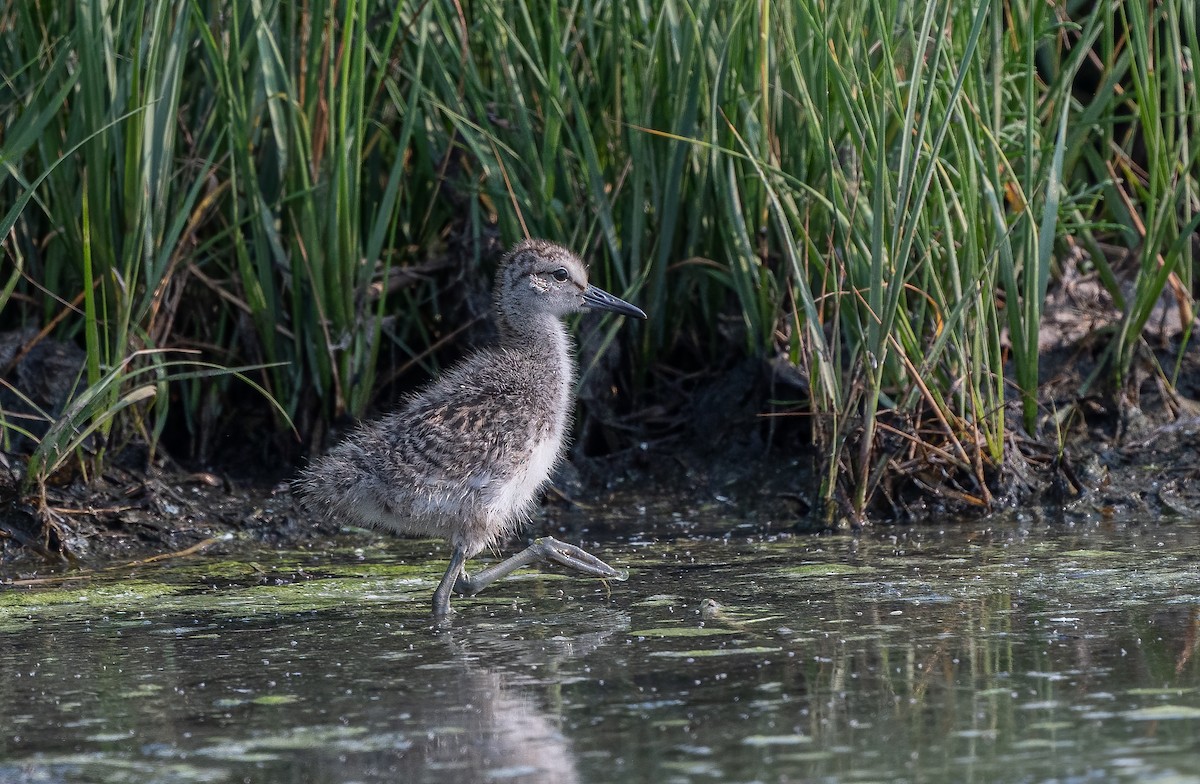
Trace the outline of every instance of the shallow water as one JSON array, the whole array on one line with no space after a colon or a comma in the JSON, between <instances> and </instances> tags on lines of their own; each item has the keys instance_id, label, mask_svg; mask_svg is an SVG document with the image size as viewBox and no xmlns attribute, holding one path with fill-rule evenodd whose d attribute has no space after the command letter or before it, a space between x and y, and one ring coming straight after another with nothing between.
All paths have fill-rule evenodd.
<instances>
[{"instance_id":1,"label":"shallow water","mask_svg":"<svg viewBox=\"0 0 1200 784\"><path fill-rule=\"evenodd\" d=\"M636 535L585 544L632 576L613 584L528 570L472 599L455 598L453 624L437 631L427 621L430 595L446 561L441 545L394 540L364 549L201 555L44 587L0 589L0 782L480 782L1075 781L1200 782L1200 522L885 529L858 536L751 535L729 538Z\"/></svg>"}]
</instances>

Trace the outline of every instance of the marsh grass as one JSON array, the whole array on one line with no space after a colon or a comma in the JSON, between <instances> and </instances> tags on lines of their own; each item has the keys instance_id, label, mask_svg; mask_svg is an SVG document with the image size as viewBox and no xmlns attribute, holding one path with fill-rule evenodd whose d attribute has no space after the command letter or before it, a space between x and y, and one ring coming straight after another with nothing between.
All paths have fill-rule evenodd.
<instances>
[{"instance_id":1,"label":"marsh grass","mask_svg":"<svg viewBox=\"0 0 1200 784\"><path fill-rule=\"evenodd\" d=\"M627 340L633 394L663 394L663 367L721 368L731 355L779 355L803 371L809 393L784 408L807 416L819 461L823 517L859 520L897 500L897 478L971 506L991 506L1017 442L1054 439L1038 406L1038 334L1048 285L1077 246L1123 312L1101 378L1126 383L1154 305L1166 290L1178 303L1190 338L1198 184L1197 13L1183 0L1153 3L988 0L972 4L886 0L702 0L554 5L436 0L408 3L247 0L61 4L7 0L0 5L0 155L4 253L16 263L0 274L4 323L61 321L58 332L87 346L88 428L104 429L154 400L151 442L161 434L166 394L131 401L148 381L100 383L131 357L166 348L198 349L215 365L261 366L252 377L308 439L339 415L361 416L374 404L381 357L397 357L432 371L432 349L446 339L444 288L482 275L497 246L530 234L561 240L590 258L595 280L653 314L645 325L608 326L605 341ZM203 441L232 380L175 375L183 421ZM1101 250L1124 247L1135 262L1131 277Z\"/></svg>"}]
</instances>

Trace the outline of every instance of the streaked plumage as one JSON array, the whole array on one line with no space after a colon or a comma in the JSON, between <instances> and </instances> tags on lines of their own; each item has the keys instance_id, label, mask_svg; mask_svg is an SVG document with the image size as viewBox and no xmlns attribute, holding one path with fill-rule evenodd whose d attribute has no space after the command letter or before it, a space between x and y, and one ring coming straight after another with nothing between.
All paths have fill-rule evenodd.
<instances>
[{"instance_id":1,"label":"streaked plumage","mask_svg":"<svg viewBox=\"0 0 1200 784\"><path fill-rule=\"evenodd\" d=\"M507 539L528 515L540 489L564 451L570 420L575 369L571 342L561 317L585 308L599 309L645 318L639 309L587 283L587 269L573 252L552 243L532 239L516 245L500 264L492 300L499 336L498 342L467 357L392 413L364 425L304 472L297 485L310 507L342 521L403 533L447 538L453 549L451 564L434 597L435 616L447 613L450 590L471 594L528 562L546 558L596 576L615 577L619 572L579 549L549 538L541 539L525 551L470 578L462 569L464 561Z\"/></svg>"}]
</instances>

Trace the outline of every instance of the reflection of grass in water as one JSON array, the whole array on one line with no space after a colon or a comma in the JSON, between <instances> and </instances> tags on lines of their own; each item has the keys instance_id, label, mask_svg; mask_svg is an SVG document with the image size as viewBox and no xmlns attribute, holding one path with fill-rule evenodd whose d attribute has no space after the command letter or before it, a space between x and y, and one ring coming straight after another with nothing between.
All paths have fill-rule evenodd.
<instances>
[{"instance_id":1,"label":"reflection of grass in water","mask_svg":"<svg viewBox=\"0 0 1200 784\"><path fill-rule=\"evenodd\" d=\"M585 714L652 728L660 775L720 779L758 759L757 778L822 763L828 779L835 764L883 780L907 763L900 750L976 748L1033 760L1028 778L1051 778L1048 759L1091 757L1105 764L1096 746L1147 729L1154 718L1190 718L1171 708L1193 702L1198 682L1174 676L1179 639L1158 609L1111 612L1114 598L1087 599L1079 562L1056 575L1050 561L1031 560L1036 581L975 574L973 569L914 554L907 567L880 568L864 579L836 575L796 580L777 571L787 547L769 550L770 570L751 557L719 572L693 568L663 569L657 579L633 583L605 610L588 617L575 602L540 599L528 583L516 593L539 605L534 613L511 608L512 596L485 593L463 607L449 635L427 632L428 591L407 587L402 569L385 578L368 564L341 564L356 571L336 578L301 558L312 580L165 596L147 603L256 601L261 609L200 614L199 634L158 614L144 633L105 637L109 647L95 662L137 661L159 642L182 658L222 647L235 653L231 660L198 662L211 688L224 680L244 688L207 691L201 717L231 713L239 726L209 725L220 737L198 735L186 750L191 761L206 760L223 773L220 761L251 763L290 757L290 748L320 748L324 756L374 748L393 753L409 742L419 754L427 732L477 714L423 714L376 724L357 684L366 683L401 710L405 699L419 700L461 681L465 670L487 673L533 699L521 708L549 706L568 725L580 769L612 765L592 752L611 748L610 727L582 723ZM288 670L354 680L355 695L346 697L312 683L257 680L260 658ZM949 593L957 584L983 593L917 607L912 591ZM626 620L594 653L577 630L609 629L606 612ZM1184 747L1189 722L1163 720L1159 738ZM731 558L724 546L693 545L695 564ZM119 706L123 712L153 715L159 701L149 694L127 696L137 709ZM338 608L317 617L286 609L302 602L330 602ZM1145 553L1129 558L1141 572L1171 561L1169 555ZM1003 778L988 760L967 759L979 781ZM325 734L330 715L343 715L358 735ZM70 615L50 651L85 627ZM332 656L346 662L348 650L357 664L352 676L328 666ZM1058 749L1058 737L1076 743L1074 750L1042 756L1041 748ZM227 645L178 643L198 637L229 640ZM802 639L774 628L784 619L804 635ZM196 679L188 668L169 677L186 684ZM83 772L100 781L109 770L92 765ZM412 599L386 602L371 590ZM400 624L377 624L398 609ZM1013 546L1004 557L1022 559L1025 550ZM1173 684L1189 689L1127 689ZM545 583L544 594L556 594L561 583ZM164 691L162 705L178 701L172 691ZM1185 620L1186 613L1174 607L1170 620ZM610 779L608 768L585 778ZM264 565L270 554L249 553ZM1053 619L1069 615L1070 629ZM1131 711L1153 705L1157 714ZM580 595L595 585L579 581ZM458 744L471 736L442 739Z\"/></svg>"},{"instance_id":2,"label":"reflection of grass in water","mask_svg":"<svg viewBox=\"0 0 1200 784\"><path fill-rule=\"evenodd\" d=\"M1162 696L1129 697L1119 685L1171 683L1178 651L1138 648L1143 675L1104 675L1111 645L1125 646L1144 621L1144 609L1200 590L1200 575L1182 574L1187 551L1107 548L1104 538L1075 537L1070 541L1031 542L1020 537L985 546L940 539L924 552L920 541L900 546L861 541L854 561L836 541L815 552L810 540L755 543L752 553L718 548L711 558L701 544L689 548L695 563L722 561L722 569L681 571L672 593L648 596L633 635L687 624L698 609L708 627L736 629L741 637L696 637L702 648L665 637L641 641L639 659L644 669L688 673L715 690L719 683L753 684L756 678L771 678L772 690L755 692L754 701L764 716L793 716L795 694L810 694L805 723L753 722L741 734L769 739L779 730L812 736L812 745L768 744L754 753L793 752L796 763L808 759L801 753L842 739L848 717L824 695L853 694L877 723L918 748L930 738L940 743L944 735L929 728L929 714L987 715L985 726L966 723L963 738L987 739L987 743L1027 743L1032 756L1060 746L1050 732L1078 743L1071 683L1113 677L1114 702L1078 697L1079 707L1110 714L1118 724L1144 716L1122 712L1149 703L1190 703L1176 689ZM787 609L787 625L799 628L806 639L771 634L771 623L755 621ZM1039 669L1060 674L1064 685L1031 675ZM1189 717L1158 706L1164 719ZM675 573L665 565L659 579L670 584Z\"/></svg>"},{"instance_id":3,"label":"reflection of grass in water","mask_svg":"<svg viewBox=\"0 0 1200 784\"><path fill-rule=\"evenodd\" d=\"M979 598L1020 589L1026 597L1035 596L1060 604L1083 599L1103 599L1108 610L1164 601L1173 604L1195 601L1200 592L1200 573L1185 567L1184 560L1190 556L1191 548L1173 548L1168 550L1126 549L1121 541L1114 542L1112 550L1080 545L1065 551L1060 540L1023 540L1006 547L978 548L972 558L953 552L916 552L897 556L889 545L872 541L861 542L859 555L865 563L844 563L847 554L835 543L815 552L808 540L787 540L755 546L760 557L769 557L775 562L761 571L763 579L755 588L758 597L770 600L772 591L789 593L788 581L799 581L807 595L852 596L865 602L940 603ZM791 560L794 565L774 565L780 560Z\"/></svg>"}]
</instances>

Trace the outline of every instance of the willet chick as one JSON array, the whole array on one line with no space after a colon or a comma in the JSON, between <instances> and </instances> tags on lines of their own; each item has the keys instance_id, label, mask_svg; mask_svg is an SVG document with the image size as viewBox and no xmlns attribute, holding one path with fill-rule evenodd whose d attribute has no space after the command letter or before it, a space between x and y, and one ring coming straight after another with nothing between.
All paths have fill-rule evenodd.
<instances>
[{"instance_id":1,"label":"willet chick","mask_svg":"<svg viewBox=\"0 0 1200 784\"><path fill-rule=\"evenodd\" d=\"M494 285L493 302L499 340L465 359L390 414L364 425L305 471L297 483L309 506L334 518L400 533L447 538L452 547L451 562L433 596L434 617L447 615L451 591L470 596L519 568L536 561L552 561L595 577L622 577L617 570L579 548L545 536L520 553L470 576L464 570L465 561L508 538L527 516L544 482L564 451L572 411L575 368L572 345L561 317L585 309L604 310L645 319L642 310L588 283L586 267L573 252L547 241L529 240L517 244L502 260Z\"/></svg>"}]
</instances>

